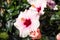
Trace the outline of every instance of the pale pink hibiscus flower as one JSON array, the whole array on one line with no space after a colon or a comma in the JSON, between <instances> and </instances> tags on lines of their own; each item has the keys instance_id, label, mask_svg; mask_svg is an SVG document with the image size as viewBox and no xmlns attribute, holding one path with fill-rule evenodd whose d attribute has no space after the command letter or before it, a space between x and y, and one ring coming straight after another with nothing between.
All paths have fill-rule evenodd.
<instances>
[{"instance_id":1,"label":"pale pink hibiscus flower","mask_svg":"<svg viewBox=\"0 0 60 40\"><path fill-rule=\"evenodd\" d=\"M56 37L57 40L60 40L60 33L58 33Z\"/></svg>"},{"instance_id":2,"label":"pale pink hibiscus flower","mask_svg":"<svg viewBox=\"0 0 60 40\"><path fill-rule=\"evenodd\" d=\"M23 37L27 37L30 33L32 31L36 30L39 26L40 25L39 20L39 16L35 15L38 13L32 10L26 10L23 12L21 12L16 20L16 23L15 21L14 26L18 29L20 33L19 32L19 36L25 38Z\"/></svg>"},{"instance_id":3,"label":"pale pink hibiscus flower","mask_svg":"<svg viewBox=\"0 0 60 40\"><path fill-rule=\"evenodd\" d=\"M39 27L37 30L31 31L29 36L33 39L31 40L40 39L42 35L41 34Z\"/></svg>"},{"instance_id":4,"label":"pale pink hibiscus flower","mask_svg":"<svg viewBox=\"0 0 60 40\"><path fill-rule=\"evenodd\" d=\"M39 15L43 15L44 13L44 8L46 7L47 3L47 1L45 0L27 0L27 2L35 8L39 14Z\"/></svg>"}]
</instances>

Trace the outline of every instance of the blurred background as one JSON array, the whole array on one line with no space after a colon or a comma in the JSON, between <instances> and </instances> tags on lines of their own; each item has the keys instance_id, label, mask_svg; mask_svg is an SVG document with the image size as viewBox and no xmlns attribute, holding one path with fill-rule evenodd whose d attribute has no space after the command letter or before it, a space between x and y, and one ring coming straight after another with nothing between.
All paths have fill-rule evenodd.
<instances>
[{"instance_id":1,"label":"blurred background","mask_svg":"<svg viewBox=\"0 0 60 40\"><path fill-rule=\"evenodd\" d=\"M18 29L15 28L14 25L13 25L16 20L15 20L18 16L20 13L20 11L24 11L25 9L29 9L30 5L31 6L27 1L28 0L0 0L0 40L31 40L31 38L29 37L23 38L19 37L19 33ZM60 0L54 0L58 6L58 10L53 10L48 7L46 8L45 8L44 12L45 10L45 14L40 17L40 25L41 23L40 28L42 34L42 38L39 40L56 40L56 36L60 31Z\"/></svg>"}]
</instances>

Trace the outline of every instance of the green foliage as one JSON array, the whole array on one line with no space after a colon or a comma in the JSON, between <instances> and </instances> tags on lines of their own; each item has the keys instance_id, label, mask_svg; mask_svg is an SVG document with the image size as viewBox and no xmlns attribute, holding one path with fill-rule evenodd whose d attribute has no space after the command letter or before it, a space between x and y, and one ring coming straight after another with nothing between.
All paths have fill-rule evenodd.
<instances>
[{"instance_id":1,"label":"green foliage","mask_svg":"<svg viewBox=\"0 0 60 40\"><path fill-rule=\"evenodd\" d=\"M6 40L9 38L8 34L5 32L0 32L0 38Z\"/></svg>"}]
</instances>

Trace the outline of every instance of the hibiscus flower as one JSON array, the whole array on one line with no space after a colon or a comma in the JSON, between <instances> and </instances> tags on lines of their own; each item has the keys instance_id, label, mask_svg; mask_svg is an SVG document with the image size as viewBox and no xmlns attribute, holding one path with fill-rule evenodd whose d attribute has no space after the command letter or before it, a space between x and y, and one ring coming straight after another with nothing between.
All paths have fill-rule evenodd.
<instances>
[{"instance_id":1,"label":"hibiscus flower","mask_svg":"<svg viewBox=\"0 0 60 40\"><path fill-rule=\"evenodd\" d=\"M57 40L60 40L60 33L58 33L56 37Z\"/></svg>"},{"instance_id":2,"label":"hibiscus flower","mask_svg":"<svg viewBox=\"0 0 60 40\"><path fill-rule=\"evenodd\" d=\"M39 16L44 14L44 8L46 8L47 2L47 0L27 0L28 3L35 8L38 13Z\"/></svg>"},{"instance_id":3,"label":"hibiscus flower","mask_svg":"<svg viewBox=\"0 0 60 40\"><path fill-rule=\"evenodd\" d=\"M47 0L47 5L51 8L49 9L58 10L57 6L53 0Z\"/></svg>"},{"instance_id":4,"label":"hibiscus flower","mask_svg":"<svg viewBox=\"0 0 60 40\"><path fill-rule=\"evenodd\" d=\"M33 39L31 40L40 39L41 37L41 33L39 27L37 30L31 31L29 36Z\"/></svg>"},{"instance_id":5,"label":"hibiscus flower","mask_svg":"<svg viewBox=\"0 0 60 40\"><path fill-rule=\"evenodd\" d=\"M40 25L39 20L39 16L35 15L38 13L32 10L26 10L23 12L21 12L16 20L16 23L15 21L14 26L18 29L20 33L19 32L20 37L24 37L23 38L28 36L32 30L33 31L36 30L39 26Z\"/></svg>"}]
</instances>

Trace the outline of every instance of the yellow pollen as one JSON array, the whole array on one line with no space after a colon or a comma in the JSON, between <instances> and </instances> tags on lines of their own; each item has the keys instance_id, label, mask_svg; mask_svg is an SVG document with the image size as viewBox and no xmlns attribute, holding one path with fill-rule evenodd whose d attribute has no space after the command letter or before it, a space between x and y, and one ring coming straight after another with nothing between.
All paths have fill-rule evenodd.
<instances>
[{"instance_id":1,"label":"yellow pollen","mask_svg":"<svg viewBox=\"0 0 60 40\"><path fill-rule=\"evenodd\" d=\"M35 8L36 7L32 4L31 6Z\"/></svg>"},{"instance_id":2,"label":"yellow pollen","mask_svg":"<svg viewBox=\"0 0 60 40\"><path fill-rule=\"evenodd\" d=\"M26 19L22 18L21 17L21 21L24 21Z\"/></svg>"}]
</instances>

